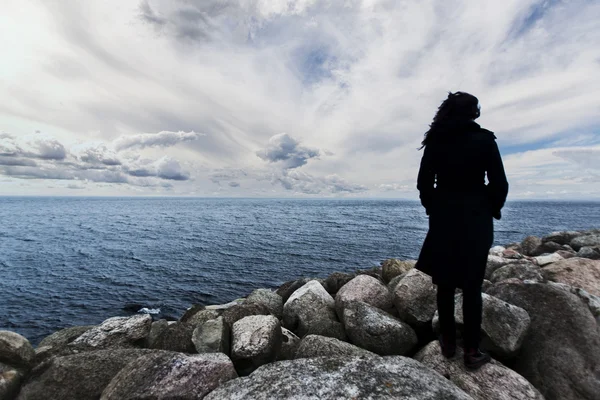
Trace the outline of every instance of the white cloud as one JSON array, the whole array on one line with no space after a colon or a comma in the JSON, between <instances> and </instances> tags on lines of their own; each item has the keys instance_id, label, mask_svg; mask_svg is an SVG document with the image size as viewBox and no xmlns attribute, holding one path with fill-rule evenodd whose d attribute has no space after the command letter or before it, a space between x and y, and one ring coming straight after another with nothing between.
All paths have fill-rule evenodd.
<instances>
[{"instance_id":1,"label":"white cloud","mask_svg":"<svg viewBox=\"0 0 600 400\"><path fill-rule=\"evenodd\" d=\"M117 151L120 151L133 148L138 148L142 149L148 147L170 147L182 142L193 141L198 140L204 134L193 132L178 132L163 131L156 133L148 133L123 136L116 139L112 144Z\"/></svg>"},{"instance_id":2,"label":"white cloud","mask_svg":"<svg viewBox=\"0 0 600 400\"><path fill-rule=\"evenodd\" d=\"M284 169L291 169L300 167L306 164L309 159L319 157L320 153L318 149L301 146L299 142L286 133L281 133L270 138L267 146L256 153L263 160L273 163L279 163Z\"/></svg>"}]
</instances>

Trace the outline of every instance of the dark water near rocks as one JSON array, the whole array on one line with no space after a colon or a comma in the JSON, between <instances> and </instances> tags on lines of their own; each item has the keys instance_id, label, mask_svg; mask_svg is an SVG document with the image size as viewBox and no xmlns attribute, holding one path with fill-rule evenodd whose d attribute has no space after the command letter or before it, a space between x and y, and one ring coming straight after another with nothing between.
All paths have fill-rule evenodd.
<instances>
[{"instance_id":1,"label":"dark water near rocks","mask_svg":"<svg viewBox=\"0 0 600 400\"><path fill-rule=\"evenodd\" d=\"M346 271L378 265L381 260L392 257L407 259L416 259L427 230L427 217L418 202L379 200L299 200L132 198L34 198L0 197L0 329L13 330L29 338L33 343L60 328L75 325L96 324L111 316L128 314L122 308L131 302L160 310L163 315L179 316L191 303L215 304L228 302L261 287L275 287L285 281L303 276L324 277L335 271ZM512 202L505 207L503 220L496 223L496 243L501 244L520 240L528 234L543 235L552 231L600 228L600 203L534 202Z\"/></svg>"}]
</instances>

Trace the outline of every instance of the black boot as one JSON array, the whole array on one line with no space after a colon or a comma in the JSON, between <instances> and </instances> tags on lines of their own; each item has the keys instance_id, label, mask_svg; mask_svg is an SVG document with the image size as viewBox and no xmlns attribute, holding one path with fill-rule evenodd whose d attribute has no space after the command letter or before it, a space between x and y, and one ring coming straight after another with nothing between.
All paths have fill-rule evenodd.
<instances>
[{"instance_id":1,"label":"black boot","mask_svg":"<svg viewBox=\"0 0 600 400\"><path fill-rule=\"evenodd\" d=\"M442 355L447 358L453 358L456 352L456 339L453 337L448 336L450 335L443 335L443 334L439 336L439 341Z\"/></svg>"},{"instance_id":2,"label":"black boot","mask_svg":"<svg viewBox=\"0 0 600 400\"><path fill-rule=\"evenodd\" d=\"M482 352L479 348L465 348L464 355L464 363L465 367L471 370L475 370L478 369L485 364L491 361L491 357L486 353Z\"/></svg>"}]
</instances>

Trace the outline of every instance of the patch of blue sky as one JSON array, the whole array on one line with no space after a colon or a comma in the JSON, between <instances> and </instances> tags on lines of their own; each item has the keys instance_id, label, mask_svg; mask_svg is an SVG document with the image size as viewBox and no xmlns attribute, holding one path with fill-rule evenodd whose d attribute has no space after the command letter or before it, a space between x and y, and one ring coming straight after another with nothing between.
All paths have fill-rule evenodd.
<instances>
[{"instance_id":1,"label":"patch of blue sky","mask_svg":"<svg viewBox=\"0 0 600 400\"><path fill-rule=\"evenodd\" d=\"M503 155L507 155L548 148L567 147L592 146L600 145L600 126L593 126L595 127L583 128L579 128L565 132L554 134L552 136L545 139L527 143L523 143L512 145L499 143L499 147Z\"/></svg>"},{"instance_id":2,"label":"patch of blue sky","mask_svg":"<svg viewBox=\"0 0 600 400\"><path fill-rule=\"evenodd\" d=\"M543 1L538 1L529 8L522 19L518 20L510 31L509 38L516 38L526 33L538 23L548 12L551 8L565 1L560 0L541 0Z\"/></svg>"}]
</instances>

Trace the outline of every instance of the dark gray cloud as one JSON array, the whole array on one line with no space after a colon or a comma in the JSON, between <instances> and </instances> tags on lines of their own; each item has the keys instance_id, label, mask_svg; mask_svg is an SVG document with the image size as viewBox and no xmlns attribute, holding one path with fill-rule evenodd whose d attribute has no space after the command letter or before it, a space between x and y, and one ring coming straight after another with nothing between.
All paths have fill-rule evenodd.
<instances>
[{"instance_id":1,"label":"dark gray cloud","mask_svg":"<svg viewBox=\"0 0 600 400\"><path fill-rule=\"evenodd\" d=\"M239 182L232 181L228 183L229 186L234 188L239 187L241 186Z\"/></svg>"},{"instance_id":2,"label":"dark gray cloud","mask_svg":"<svg viewBox=\"0 0 600 400\"><path fill-rule=\"evenodd\" d=\"M162 131L157 133L149 133L121 136L112 143L116 151L120 151L132 148L137 148L142 149L148 147L170 147L182 142L193 141L197 140L204 135L200 133L192 132L181 132Z\"/></svg>"},{"instance_id":3,"label":"dark gray cloud","mask_svg":"<svg viewBox=\"0 0 600 400\"><path fill-rule=\"evenodd\" d=\"M286 133L282 133L271 137L266 147L260 150L256 153L260 158L271 163L279 163L284 169L292 169L300 167L304 165L312 158L318 158L320 154L318 149L301 146L299 142Z\"/></svg>"},{"instance_id":4,"label":"dark gray cloud","mask_svg":"<svg viewBox=\"0 0 600 400\"><path fill-rule=\"evenodd\" d=\"M0 135L0 156L22 157L39 159L44 160L62 160L66 158L67 152L64 146L57 140L50 136L38 133L31 135L27 135L21 138L16 137L7 133L2 132Z\"/></svg>"}]
</instances>

